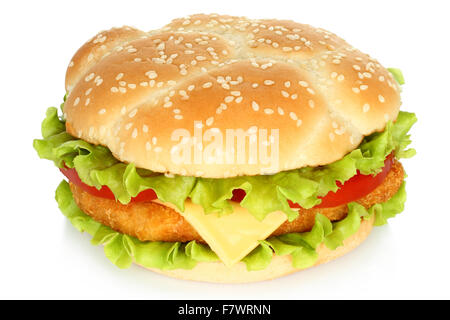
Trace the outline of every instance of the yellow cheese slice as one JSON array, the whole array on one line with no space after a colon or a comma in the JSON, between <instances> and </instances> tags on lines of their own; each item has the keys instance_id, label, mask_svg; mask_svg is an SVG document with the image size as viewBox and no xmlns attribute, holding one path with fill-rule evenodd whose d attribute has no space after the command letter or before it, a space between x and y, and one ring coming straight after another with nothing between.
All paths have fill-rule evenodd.
<instances>
[{"instance_id":1,"label":"yellow cheese slice","mask_svg":"<svg viewBox=\"0 0 450 320\"><path fill-rule=\"evenodd\" d=\"M174 206L168 203L163 204L169 206L181 214L195 229L226 266L230 267L238 262L259 245L259 240L264 240L283 223L287 219L286 214L280 211L273 212L267 215L263 221L259 221L244 208L234 202L230 202L233 207L233 213L219 217L217 214L205 214L202 207L187 200L185 203L185 211L181 212Z\"/></svg>"}]
</instances>

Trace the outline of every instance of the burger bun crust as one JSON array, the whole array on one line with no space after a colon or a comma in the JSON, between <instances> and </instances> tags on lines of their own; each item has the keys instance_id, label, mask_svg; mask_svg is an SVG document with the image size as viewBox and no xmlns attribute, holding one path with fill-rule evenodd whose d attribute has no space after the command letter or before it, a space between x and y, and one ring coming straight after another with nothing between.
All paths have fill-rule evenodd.
<instances>
[{"instance_id":1,"label":"burger bun crust","mask_svg":"<svg viewBox=\"0 0 450 320\"><path fill-rule=\"evenodd\" d=\"M74 136L94 144L107 146L117 159L152 171L200 177L223 178L236 176L272 173L309 166L324 165L338 160L357 147L364 137L374 132L383 130L387 121L396 119L400 105L399 88L392 76L378 61L354 48L341 38L326 30L290 21L268 20L255 20L239 17L212 15L195 15L176 20L161 29L147 32L128 27L117 28L99 33L79 49L69 65L66 77L67 100L64 109L67 131ZM179 129L190 134L185 143L191 143L197 148L204 150L206 146L192 139L195 135L195 126L201 128L204 135L209 128L218 131L224 136L227 129L241 129L250 134L255 130L264 129L273 149L272 138L276 140L279 161L272 167L259 158L242 162L223 163L219 160L204 158L178 163L172 158L180 144L181 136L174 140L173 134ZM219 154L230 154L224 143Z\"/></svg>"}]
</instances>

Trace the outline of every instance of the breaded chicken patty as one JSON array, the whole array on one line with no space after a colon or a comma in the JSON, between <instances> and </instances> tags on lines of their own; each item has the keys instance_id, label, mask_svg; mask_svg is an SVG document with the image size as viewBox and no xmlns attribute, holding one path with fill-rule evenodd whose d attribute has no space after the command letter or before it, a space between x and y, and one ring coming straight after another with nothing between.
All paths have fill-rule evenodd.
<instances>
[{"instance_id":1,"label":"breaded chicken patty","mask_svg":"<svg viewBox=\"0 0 450 320\"><path fill-rule=\"evenodd\" d=\"M125 205L113 200L93 196L70 182L71 189L77 204L83 211L97 221L119 232L136 237L142 241L160 241L173 242L177 241L184 242L194 240L205 243L204 241L192 226L176 211L159 203L151 202L138 202ZM340 206L329 208L323 208L299 209L299 217L291 222L285 221L272 235L279 235L287 233L310 231L314 223L316 214L320 213L326 216L332 221L338 221L346 217L348 209L346 203ZM382 184L373 191L357 201L367 209L375 204L384 202L391 198L400 187L404 179L404 171L401 163L396 160Z\"/></svg>"}]
</instances>

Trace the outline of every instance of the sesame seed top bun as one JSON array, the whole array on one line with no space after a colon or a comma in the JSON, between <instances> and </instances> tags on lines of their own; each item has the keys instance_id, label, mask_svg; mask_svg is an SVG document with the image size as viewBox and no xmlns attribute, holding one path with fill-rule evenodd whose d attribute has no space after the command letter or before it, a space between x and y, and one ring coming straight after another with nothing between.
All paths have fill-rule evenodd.
<instances>
[{"instance_id":1,"label":"sesame seed top bun","mask_svg":"<svg viewBox=\"0 0 450 320\"><path fill-rule=\"evenodd\" d=\"M101 32L81 47L74 56L67 69L66 80L67 100L64 108L67 130L70 134L94 144L106 145L118 159L156 172L217 178L272 173L307 166L323 165L338 160L357 147L364 137L374 132L383 130L387 121L396 119L401 104L398 86L389 72L374 59L354 48L342 39L327 31L291 21L269 20L252 20L241 17L200 14L174 20L162 29L146 32L128 27L116 28ZM228 145L226 129L241 130L249 136L245 147L245 161L222 161L230 150L240 148L234 140ZM276 163L269 166L266 158L260 156L263 149L278 156ZM174 155L186 155L187 145L192 147L191 161L174 160ZM211 153L212 145L221 134L223 144L214 143L215 151Z\"/></svg>"}]
</instances>

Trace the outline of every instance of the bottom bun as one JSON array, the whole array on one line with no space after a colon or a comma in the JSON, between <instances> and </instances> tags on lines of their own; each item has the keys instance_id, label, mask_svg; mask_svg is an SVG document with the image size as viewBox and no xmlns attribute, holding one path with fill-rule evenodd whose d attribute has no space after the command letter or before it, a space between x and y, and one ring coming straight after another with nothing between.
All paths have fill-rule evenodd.
<instances>
[{"instance_id":1,"label":"bottom bun","mask_svg":"<svg viewBox=\"0 0 450 320\"><path fill-rule=\"evenodd\" d=\"M254 271L247 271L246 266L242 261L230 268L226 267L222 262L205 262L199 263L192 269L188 270L184 269L168 270L162 270L153 268L149 268L149 270L171 277L185 280L189 280L218 283L245 283L269 280L293 273L305 269L297 269L293 267L290 255L282 256L274 256L268 267L262 270ZM365 240L372 230L375 218L375 214L368 220L362 219L359 230L352 236L343 241L343 245L334 250L330 250L322 243L316 250L318 254L318 259L314 266L328 262L337 258L347 253L355 248Z\"/></svg>"}]
</instances>

